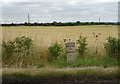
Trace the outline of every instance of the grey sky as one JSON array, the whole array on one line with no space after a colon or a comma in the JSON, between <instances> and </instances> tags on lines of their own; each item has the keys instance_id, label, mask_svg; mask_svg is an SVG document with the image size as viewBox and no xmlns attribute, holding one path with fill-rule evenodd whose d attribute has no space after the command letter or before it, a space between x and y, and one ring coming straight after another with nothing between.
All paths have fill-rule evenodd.
<instances>
[{"instance_id":1,"label":"grey sky","mask_svg":"<svg viewBox=\"0 0 120 84\"><path fill-rule=\"evenodd\" d=\"M2 22L4 23L8 23L15 22L13 23L26 22L27 20L27 15L29 12L30 16L30 21L33 22L51 22L55 21L60 22L67 22L78 21L78 20L82 22L83 21L98 21L99 16L101 19L101 21L114 22L112 21L117 22L118 20L118 2L78 2L80 1L74 2L66 2L62 1L60 2L56 2L52 1L54 2L13 2L2 5Z\"/></svg>"}]
</instances>

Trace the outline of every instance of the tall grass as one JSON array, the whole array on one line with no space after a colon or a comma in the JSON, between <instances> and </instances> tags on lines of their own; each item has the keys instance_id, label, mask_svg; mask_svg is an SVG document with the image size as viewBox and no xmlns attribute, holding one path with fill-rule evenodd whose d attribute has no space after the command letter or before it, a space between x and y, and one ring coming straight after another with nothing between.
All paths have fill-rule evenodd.
<instances>
[{"instance_id":1,"label":"tall grass","mask_svg":"<svg viewBox=\"0 0 120 84\"><path fill-rule=\"evenodd\" d=\"M104 68L109 67L119 66L118 65L118 60L114 58L108 57L98 57L100 58L92 57L88 57L86 58L77 60L74 62L68 62L60 60L55 61L53 64L53 66L58 67L88 67L89 65L89 67L93 66L106 67Z\"/></svg>"}]
</instances>

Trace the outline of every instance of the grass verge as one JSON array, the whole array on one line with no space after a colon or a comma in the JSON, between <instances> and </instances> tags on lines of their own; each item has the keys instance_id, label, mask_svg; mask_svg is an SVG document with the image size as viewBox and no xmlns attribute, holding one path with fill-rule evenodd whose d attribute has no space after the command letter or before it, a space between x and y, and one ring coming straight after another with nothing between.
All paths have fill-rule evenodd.
<instances>
[{"instance_id":1,"label":"grass verge","mask_svg":"<svg viewBox=\"0 0 120 84\"><path fill-rule=\"evenodd\" d=\"M78 82L82 81L86 82L90 82L107 81L118 82L119 78L118 80L119 73L118 75L118 69L117 67L111 68L94 67L84 67L82 68L61 68L63 69L59 68L43 68L39 69L41 68L27 69L20 69L22 70L18 69L19 70L12 69L14 71L9 71L10 69L3 69L3 82L60 82L64 81L71 82Z\"/></svg>"}]
</instances>

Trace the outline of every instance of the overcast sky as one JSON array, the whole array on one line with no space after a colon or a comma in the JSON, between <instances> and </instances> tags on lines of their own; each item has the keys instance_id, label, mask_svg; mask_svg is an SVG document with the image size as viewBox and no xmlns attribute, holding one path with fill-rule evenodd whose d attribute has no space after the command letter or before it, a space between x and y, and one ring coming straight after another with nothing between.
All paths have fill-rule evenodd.
<instances>
[{"instance_id":1,"label":"overcast sky","mask_svg":"<svg viewBox=\"0 0 120 84\"><path fill-rule=\"evenodd\" d=\"M91 0L91 2L87 0L82 1L78 0L64 1L65 0L57 1L38 1L32 1L32 0L28 2L29 1L24 0L17 2L16 2L13 0L10 2L7 0L3 1L2 2L2 23L12 23L12 22L16 23L27 22L27 15L29 12L30 16L30 22L51 22L55 21L60 22L71 22L75 21L88 22L94 21L98 22L98 19L101 18L101 21L110 22L117 22L118 20L118 2L117 0L111 1L113 0L108 1L102 0L103 1L97 0L98 1Z\"/></svg>"}]
</instances>

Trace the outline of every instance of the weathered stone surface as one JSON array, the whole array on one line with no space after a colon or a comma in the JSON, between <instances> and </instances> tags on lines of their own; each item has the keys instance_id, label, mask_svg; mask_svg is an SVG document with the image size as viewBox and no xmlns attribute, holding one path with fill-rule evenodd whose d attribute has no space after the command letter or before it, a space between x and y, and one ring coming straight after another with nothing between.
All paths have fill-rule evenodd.
<instances>
[{"instance_id":1,"label":"weathered stone surface","mask_svg":"<svg viewBox=\"0 0 120 84\"><path fill-rule=\"evenodd\" d=\"M68 62L75 61L76 57L74 56L76 55L75 42L74 42L69 41L65 43L66 48L66 52L67 60Z\"/></svg>"}]
</instances>

